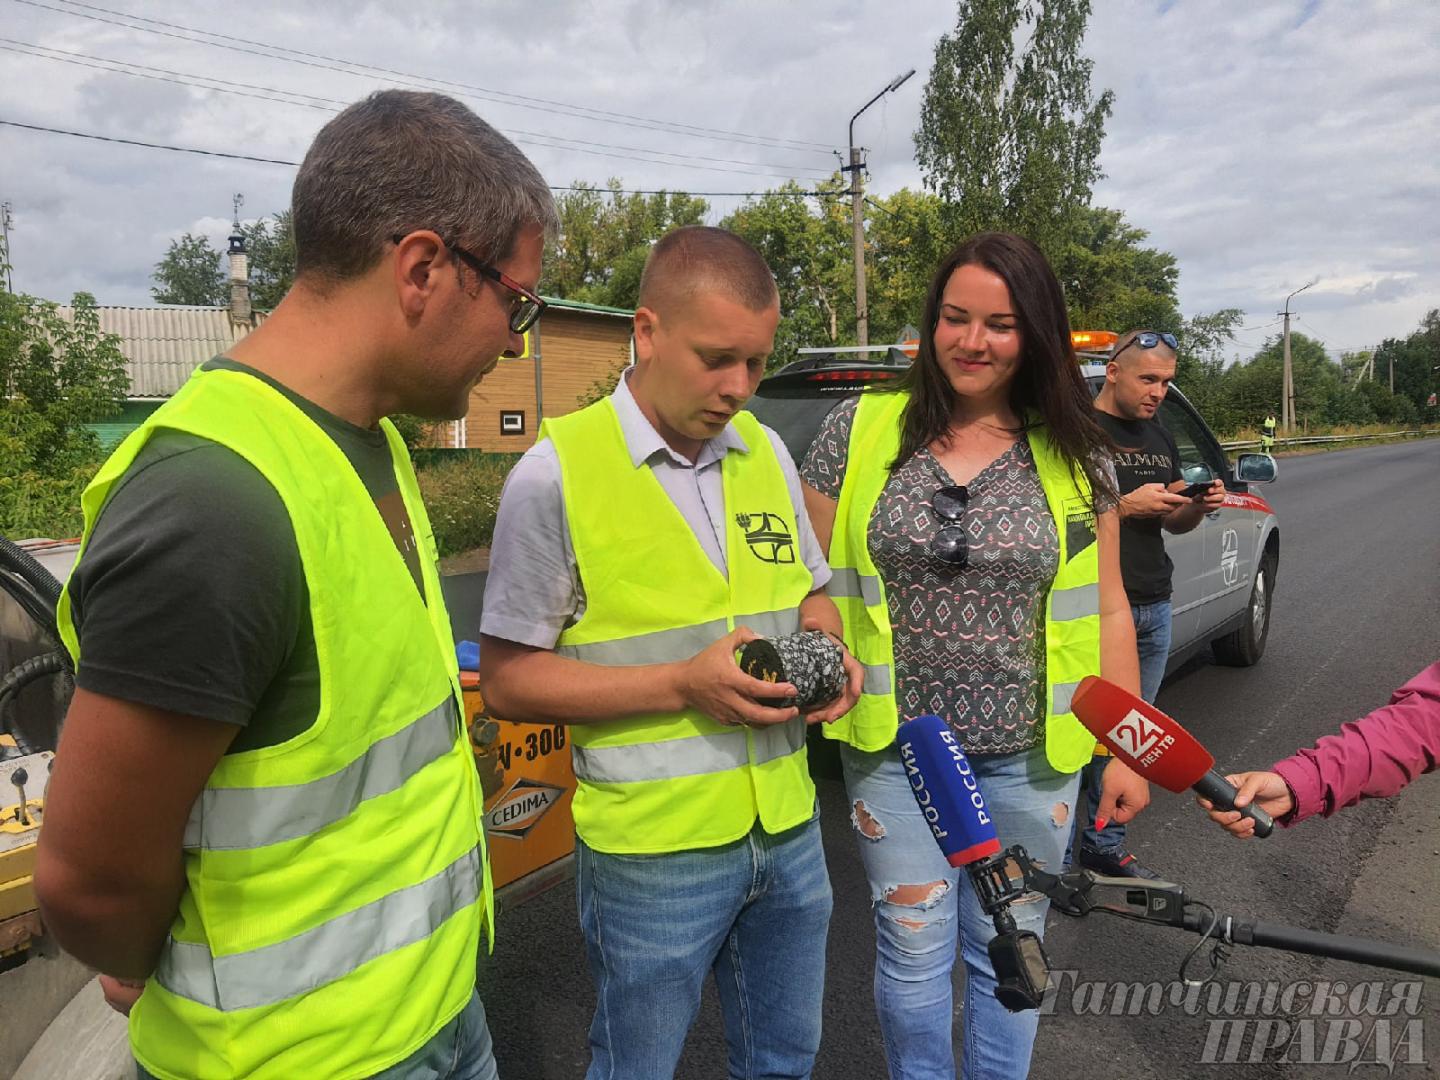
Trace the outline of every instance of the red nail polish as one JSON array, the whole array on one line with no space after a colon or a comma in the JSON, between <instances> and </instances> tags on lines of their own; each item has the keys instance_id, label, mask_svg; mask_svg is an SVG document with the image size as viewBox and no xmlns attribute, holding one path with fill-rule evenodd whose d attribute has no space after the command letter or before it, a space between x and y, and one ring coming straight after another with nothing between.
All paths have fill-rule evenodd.
<instances>
[{"instance_id":1,"label":"red nail polish","mask_svg":"<svg viewBox=\"0 0 1440 1080\"><path fill-rule=\"evenodd\" d=\"M1108 818L1097 815L1095 821L1095 829L1098 831L1102 831L1106 826L1108 822Z\"/></svg>"}]
</instances>

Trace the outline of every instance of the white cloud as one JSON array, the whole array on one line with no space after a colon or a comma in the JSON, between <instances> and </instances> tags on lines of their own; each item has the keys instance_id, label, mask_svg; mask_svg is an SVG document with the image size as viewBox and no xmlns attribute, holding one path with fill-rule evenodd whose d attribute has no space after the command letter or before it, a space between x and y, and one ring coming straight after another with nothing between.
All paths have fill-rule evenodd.
<instances>
[{"instance_id":1,"label":"white cloud","mask_svg":"<svg viewBox=\"0 0 1440 1080\"><path fill-rule=\"evenodd\" d=\"M241 10L219 0L98 0L151 19L152 34L8 0L0 0L7 38L250 86L228 88L266 97L265 86L346 102L402 76L331 70L330 56L447 82L485 117L515 135L553 183L620 177L631 187L745 192L832 169L843 146L849 116L894 76L914 66L917 77L870 109L855 127L869 154L872 189L881 193L920 183L911 143L935 41L954 25L955 9L945 4L879 5L856 0L706 4L696 0L638 0L600 5L564 0L500 0L482 5L446 0L426 4L254 3ZM1120 210L1181 262L1181 305L1189 312L1240 306L1249 326L1270 320L1288 292L1318 276L1322 283L1296 299L1305 319L1336 348L1409 333L1426 309L1440 305L1440 82L1433 74L1440 36L1440 6L1430 2L1107 0L1096 4L1085 48L1095 60L1095 86L1116 91L1095 199ZM111 303L147 303L150 271L172 237L198 229L223 241L233 192L244 191L247 218L285 207L293 170L0 128L0 197L13 203L16 286L56 298L86 288ZM0 118L150 141L297 160L328 113L319 99L304 105L268 101L0 51ZM288 63L251 44L225 50L186 40L189 25L312 53ZM644 118L796 141L800 147L721 141L654 125ZM636 149L576 148L539 145L557 137ZM640 118L577 113L545 100ZM663 152L665 164L626 159ZM739 200L715 198L717 216Z\"/></svg>"}]
</instances>

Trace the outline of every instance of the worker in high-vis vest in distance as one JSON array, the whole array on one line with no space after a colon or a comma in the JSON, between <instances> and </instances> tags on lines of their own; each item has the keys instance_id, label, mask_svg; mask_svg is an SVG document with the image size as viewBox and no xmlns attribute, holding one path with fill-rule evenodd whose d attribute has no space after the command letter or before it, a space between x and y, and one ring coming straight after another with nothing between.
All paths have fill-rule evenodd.
<instances>
[{"instance_id":1,"label":"worker in high-vis vest in distance","mask_svg":"<svg viewBox=\"0 0 1440 1080\"><path fill-rule=\"evenodd\" d=\"M1019 236L990 232L956 247L940 265L926 294L920 352L898 391L866 393L839 403L823 423L800 469L813 524L834 571L829 590L841 607L846 641L865 669L864 692L853 710L823 733L838 740L854 829L868 880L876 930L876 1001L891 1077L954 1077L957 1056L968 1080L1017 1080L1027 1075L1039 1014L1010 1012L995 998L997 977L986 950L996 930L957 870L947 865L914 798L895 743L898 721L926 714L941 716L968 756L1003 846L1023 845L1038 864L1058 870L1063 861L1082 766L1090 762L1095 740L1070 711L1070 696L1082 678L1095 673L1138 689L1135 631L1120 572L1114 467L1075 359L1061 287L1037 246ZM1117 760L1106 771L1099 815L1126 822L1148 802L1147 783ZM962 1055L953 1049L952 972L958 941L968 973ZM1043 936L1047 901L1033 893L1010 908L1018 927Z\"/></svg>"},{"instance_id":2,"label":"worker in high-vis vest in distance","mask_svg":"<svg viewBox=\"0 0 1440 1080\"><path fill-rule=\"evenodd\" d=\"M1277 421L1272 411L1267 414L1262 424L1261 439L1261 449L1268 452L1274 448L1277 426Z\"/></svg>"},{"instance_id":3,"label":"worker in high-vis vest in distance","mask_svg":"<svg viewBox=\"0 0 1440 1080\"><path fill-rule=\"evenodd\" d=\"M34 877L43 917L63 948L101 972L106 998L129 1017L129 1035L141 1078L496 1078L496 1065L476 982L476 958L492 914L477 777L463 724L455 649L439 581L435 542L405 445L386 416L401 412L438 420L464 416L472 388L503 354L516 352L544 305L536 296L544 240L559 224L547 183L512 143L457 101L436 94L382 91L346 109L321 129L298 171L292 197L298 276L271 317L222 356L208 362L112 454L85 492L82 552L58 607L61 634L77 662L76 689L58 746Z\"/></svg>"},{"instance_id":4,"label":"worker in high-vis vest in distance","mask_svg":"<svg viewBox=\"0 0 1440 1080\"><path fill-rule=\"evenodd\" d=\"M653 247L643 271L634 323L635 360L609 398L549 422L508 478L498 513L481 627L480 683L488 706L511 720L571 724L579 914L597 994L588 1077L653 1080L673 1076L708 974L716 976L733 1076L809 1077L820 1039L825 945L832 900L805 748L807 725L834 723L857 700L864 672L848 653L840 698L806 715L783 703L797 687L747 676L735 653L751 641L815 629L840 639L840 614L823 590L830 573L807 518L795 466L779 437L741 409L763 376L779 318L778 290L768 266L748 243L725 230L695 225L670 232Z\"/></svg>"}]
</instances>

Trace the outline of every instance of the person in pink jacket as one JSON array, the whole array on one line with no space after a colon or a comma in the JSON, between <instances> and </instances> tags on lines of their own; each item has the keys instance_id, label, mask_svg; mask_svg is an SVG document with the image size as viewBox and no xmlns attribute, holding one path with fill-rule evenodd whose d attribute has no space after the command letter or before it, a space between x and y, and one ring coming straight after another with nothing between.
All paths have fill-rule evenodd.
<instances>
[{"instance_id":1,"label":"person in pink jacket","mask_svg":"<svg viewBox=\"0 0 1440 1080\"><path fill-rule=\"evenodd\" d=\"M1273 765L1272 770L1232 774L1228 778L1238 789L1235 805L1242 807L1253 801L1286 828L1317 813L1327 817L1366 798L1392 797L1419 775L1436 769L1440 762L1440 661L1429 666L1393 693L1389 704L1358 720L1344 724L1339 734L1322 737L1315 745ZM1254 824L1234 811L1217 811L1207 799L1197 799L1213 820L1239 839L1253 836Z\"/></svg>"}]
</instances>

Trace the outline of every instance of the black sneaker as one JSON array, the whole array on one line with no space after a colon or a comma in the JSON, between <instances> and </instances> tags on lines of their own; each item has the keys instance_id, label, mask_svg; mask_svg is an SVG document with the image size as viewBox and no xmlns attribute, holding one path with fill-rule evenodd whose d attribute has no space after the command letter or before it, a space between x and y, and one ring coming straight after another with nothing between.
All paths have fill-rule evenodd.
<instances>
[{"instance_id":1,"label":"black sneaker","mask_svg":"<svg viewBox=\"0 0 1440 1080\"><path fill-rule=\"evenodd\" d=\"M1096 873L1107 876L1133 877L1159 881L1161 876L1139 863L1137 857L1121 848L1112 852L1101 853L1082 848L1079 857L1081 866Z\"/></svg>"}]
</instances>

